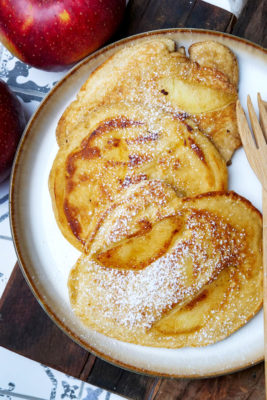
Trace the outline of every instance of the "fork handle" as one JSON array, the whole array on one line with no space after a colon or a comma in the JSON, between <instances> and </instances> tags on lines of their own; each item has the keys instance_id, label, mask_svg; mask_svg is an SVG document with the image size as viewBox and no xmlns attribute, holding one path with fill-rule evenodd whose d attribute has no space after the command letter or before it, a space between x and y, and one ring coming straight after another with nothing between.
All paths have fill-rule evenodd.
<instances>
[{"instance_id":1,"label":"fork handle","mask_svg":"<svg viewBox=\"0 0 267 400\"><path fill-rule=\"evenodd\" d=\"M262 186L262 204L263 226L263 266L264 276L263 280L264 280L263 284L264 288L263 294L264 312L264 344L265 366L265 384L266 400L267 398L267 190L265 190Z\"/></svg>"}]
</instances>

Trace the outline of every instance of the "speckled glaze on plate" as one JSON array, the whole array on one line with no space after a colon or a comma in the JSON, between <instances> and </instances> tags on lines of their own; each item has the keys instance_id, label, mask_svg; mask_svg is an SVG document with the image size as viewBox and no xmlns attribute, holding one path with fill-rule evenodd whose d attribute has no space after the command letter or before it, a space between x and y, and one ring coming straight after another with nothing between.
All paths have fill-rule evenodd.
<instances>
[{"instance_id":1,"label":"speckled glaze on plate","mask_svg":"<svg viewBox=\"0 0 267 400\"><path fill-rule=\"evenodd\" d=\"M106 360L127 369L142 373L173 377L208 377L232 372L254 364L262 360L264 343L263 334L263 312L260 312L242 328L226 339L213 345L197 348L170 349L145 347L121 342L85 328L72 313L68 299L67 280L70 269L79 256L79 252L64 239L57 226L53 213L48 188L48 177L51 166L58 149L55 134L56 125L65 108L74 98L79 89L93 70L111 55L121 48L146 39L163 35L174 39L179 45L183 45L187 48L194 42L211 39L219 41L232 49L238 58L240 69L240 84L239 95L242 105L246 105L246 96L249 92L254 103L258 90L267 100L267 86L264 86L267 63L267 51L251 42L226 34L203 30L173 29L151 32L131 37L113 44L93 54L74 67L55 87L44 100L28 124L17 153L12 173L10 197L10 216L12 233L19 261L24 275L37 299L46 312L59 327L75 341L89 351ZM261 187L246 159L244 152L241 148L234 155L232 164L229 168L229 188L250 200L257 208L261 210Z\"/></svg>"}]
</instances>

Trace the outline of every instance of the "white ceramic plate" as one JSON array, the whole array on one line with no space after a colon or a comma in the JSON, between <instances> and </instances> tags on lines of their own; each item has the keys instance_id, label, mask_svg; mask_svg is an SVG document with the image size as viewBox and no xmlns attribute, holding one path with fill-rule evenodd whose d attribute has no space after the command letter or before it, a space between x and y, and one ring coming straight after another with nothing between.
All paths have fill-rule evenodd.
<instances>
[{"instance_id":1,"label":"white ceramic plate","mask_svg":"<svg viewBox=\"0 0 267 400\"><path fill-rule=\"evenodd\" d=\"M67 279L70 269L79 256L79 252L66 241L60 232L53 214L48 188L48 177L51 166L58 149L55 136L56 125L63 111L73 98L90 73L109 56L120 48L145 38L160 35L167 35L186 47L197 41L211 39L216 40L230 47L238 57L240 69L240 85L239 96L244 106L246 95L250 93L254 103L258 90L267 99L266 73L267 63L267 52L254 44L229 35L201 30L178 29L176 30L157 31L132 37L113 44L90 56L70 71L67 75L47 96L29 123L18 150L12 176L10 209L13 237L19 260L26 278L38 300L51 318L74 340L88 350L109 361L135 371L158 375L181 377L197 377L212 376L235 371L263 360L263 316L261 311L242 328L228 338L216 344L200 348L167 349L145 347L121 342L84 328L71 311L67 291ZM257 208L261 209L261 188L257 179L249 166L243 151L239 150L235 153L232 164L229 168L229 189L233 190L249 199Z\"/></svg>"}]
</instances>

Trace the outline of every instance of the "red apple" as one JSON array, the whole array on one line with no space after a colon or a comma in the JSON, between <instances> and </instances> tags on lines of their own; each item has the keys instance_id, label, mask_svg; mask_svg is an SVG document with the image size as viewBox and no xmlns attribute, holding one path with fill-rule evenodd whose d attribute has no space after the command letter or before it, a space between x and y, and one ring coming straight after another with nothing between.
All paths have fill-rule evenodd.
<instances>
[{"instance_id":1,"label":"red apple","mask_svg":"<svg viewBox=\"0 0 267 400\"><path fill-rule=\"evenodd\" d=\"M125 6L125 0L0 0L0 40L13 54L24 62L38 68L49 70L59 70L80 60L98 48L108 40L115 31L122 19Z\"/></svg>"},{"instance_id":2,"label":"red apple","mask_svg":"<svg viewBox=\"0 0 267 400\"><path fill-rule=\"evenodd\" d=\"M21 104L17 98L9 88L7 84L0 79L0 183L9 175L12 164L17 147L26 122L25 119L25 115Z\"/></svg>"}]
</instances>

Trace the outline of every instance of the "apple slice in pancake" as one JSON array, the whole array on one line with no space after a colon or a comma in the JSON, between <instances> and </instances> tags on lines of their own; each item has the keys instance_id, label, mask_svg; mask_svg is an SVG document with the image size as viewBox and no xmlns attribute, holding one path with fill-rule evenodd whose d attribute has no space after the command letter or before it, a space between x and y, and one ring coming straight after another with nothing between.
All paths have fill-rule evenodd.
<instances>
[{"instance_id":1,"label":"apple slice in pancake","mask_svg":"<svg viewBox=\"0 0 267 400\"><path fill-rule=\"evenodd\" d=\"M235 103L232 103L219 110L209 112L204 115L196 115L192 118L198 123L199 128L213 140L220 152L227 161L229 161L235 149L241 146L241 144L236 121L236 108ZM210 67L223 73L238 90L239 71L237 59L231 50L226 46L218 42L212 41L208 41L198 42L191 45L188 50L190 59L203 67Z\"/></svg>"},{"instance_id":2,"label":"apple slice in pancake","mask_svg":"<svg viewBox=\"0 0 267 400\"><path fill-rule=\"evenodd\" d=\"M195 117L199 121L203 118L208 118L209 113L212 113L213 122L212 126L206 134L212 139L227 161L231 158L232 152L241 144L235 139L238 138L235 114L229 112L228 107L232 108L237 99L237 89L223 72L208 66L202 66L184 55L184 53L176 50L175 42L167 38L158 38L156 39L144 40L134 45L127 46L113 55L94 71L82 87L75 101L64 111L57 128L57 137L59 145L63 146L72 140L73 134L73 127L80 121L86 118L90 118L90 112L97 107L122 102L142 103L146 105L159 107L171 113L184 112ZM234 137L234 146L226 148ZM229 136L228 142L220 136ZM201 129L205 132L204 124ZM218 117L216 111L221 112Z\"/></svg>"},{"instance_id":3,"label":"apple slice in pancake","mask_svg":"<svg viewBox=\"0 0 267 400\"><path fill-rule=\"evenodd\" d=\"M162 313L171 309L172 305L177 302L181 305L191 301L194 297L219 271L215 264L208 262L195 269L194 263L199 264L200 258L204 262L207 256L194 252L191 256L188 252L190 245L190 233L186 228L183 213L178 211L181 207L182 203L170 186L160 181L147 181L128 188L120 197L104 214L91 243L90 252L88 256L83 255L78 261L76 267L72 270L69 281L70 296L72 304L76 303L80 311L86 314L92 312L92 318L100 324L98 312L102 314L110 302L110 315L114 315L116 320L120 319L125 328L129 328L128 324L141 328L143 323L147 330ZM96 261L103 255L101 260L104 265L100 266ZM112 291L115 297L111 301ZM107 325L107 321L103 321L103 326ZM113 247L114 252L109 251ZM130 259L134 253L134 259ZM122 322L125 316L125 324Z\"/></svg>"},{"instance_id":4,"label":"apple slice in pancake","mask_svg":"<svg viewBox=\"0 0 267 400\"><path fill-rule=\"evenodd\" d=\"M87 119L77 124L73 132L73 139L70 143L59 150L50 173L49 186L55 214L59 226L64 236L80 250L86 251L86 245L101 215L124 189L141 181L154 179L166 181L179 195L190 196L209 191L227 189L227 170L225 162L211 142L201 133L193 122L182 114L172 115L154 107L146 107L142 104L125 104L119 103L112 106L99 108Z\"/></svg>"},{"instance_id":5,"label":"apple slice in pancake","mask_svg":"<svg viewBox=\"0 0 267 400\"><path fill-rule=\"evenodd\" d=\"M246 200L233 192L218 192L203 194L193 198L179 199L173 205L176 211L163 218L147 218L151 228L138 235L138 222L143 221L147 209L152 206L148 203L142 207L134 204L132 215L128 216L133 190L129 196L125 193L125 201L111 207L102 221L95 236L96 245L92 242L90 254L81 256L69 275L69 292L72 309L85 325L113 338L137 344L159 347L176 348L187 346L201 346L214 343L225 338L241 327L258 311L262 304L262 221L260 213ZM114 220L127 217L127 231L123 230L114 238ZM139 255L135 256L138 269L131 260L130 245L137 252L141 250L141 264ZM142 235L144 245L135 247L135 237L139 242ZM145 260L145 242L149 248L153 245L153 250L149 249ZM163 240L159 235L163 230L166 234ZM156 202L153 207L160 209L160 204ZM122 250L125 243L126 251ZM152 252L156 258L151 258Z\"/></svg>"},{"instance_id":6,"label":"apple slice in pancake","mask_svg":"<svg viewBox=\"0 0 267 400\"><path fill-rule=\"evenodd\" d=\"M189 54L191 60L198 63L199 65L213 68L225 74L228 78L231 83L237 87L238 87L239 73L238 63L236 58L233 52L226 46L220 43L210 40L206 40L208 41L198 42L191 45L188 50Z\"/></svg>"},{"instance_id":7,"label":"apple slice in pancake","mask_svg":"<svg viewBox=\"0 0 267 400\"><path fill-rule=\"evenodd\" d=\"M217 243L218 249L225 257L226 265L215 280L211 280L201 293L190 302L181 308L176 307L168 314L160 320L156 322L152 329L156 337L167 336L176 336L178 346L200 346L210 344L226 338L242 326L259 311L262 305L263 294L262 243L262 221L261 214L252 206L250 202L233 192L204 194L191 199L182 199L183 205L189 213L209 212L212 217L211 235L210 239ZM203 227L206 217L203 213L195 223ZM233 246L228 247L231 241ZM207 239L209 233L204 235Z\"/></svg>"},{"instance_id":8,"label":"apple slice in pancake","mask_svg":"<svg viewBox=\"0 0 267 400\"><path fill-rule=\"evenodd\" d=\"M147 233L151 238L151 231L155 224L158 235L160 232L160 239L162 243L168 243L172 234L172 232L178 222L174 220L167 221L168 217L176 214L176 209L180 203L180 199L173 188L162 180L146 180L130 186L121 193L113 204L106 209L95 228L87 245L88 253L93 254L97 261L97 255L103 255L107 261L108 256L104 256L103 250L114 249L114 244L121 246L125 241L133 239L135 241L141 238L140 247L140 259L147 257L148 252L157 257L158 250L152 248L142 248L142 239L145 235L148 240ZM130 254L128 258L131 263L130 258L134 255ZM161 223L166 220L167 224ZM134 269L137 265L135 262ZM156 222L160 222L157 226Z\"/></svg>"}]
</instances>

